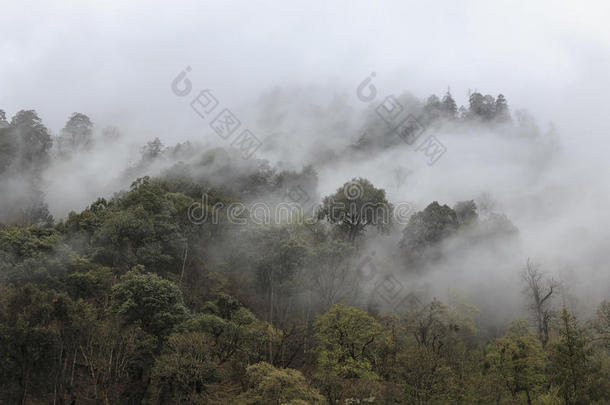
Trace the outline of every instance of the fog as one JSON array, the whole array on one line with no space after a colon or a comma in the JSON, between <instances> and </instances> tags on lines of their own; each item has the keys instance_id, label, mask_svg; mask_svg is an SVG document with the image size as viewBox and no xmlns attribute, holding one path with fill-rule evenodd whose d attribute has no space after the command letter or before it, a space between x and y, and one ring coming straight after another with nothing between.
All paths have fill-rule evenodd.
<instances>
[{"instance_id":1,"label":"fog","mask_svg":"<svg viewBox=\"0 0 610 405\"><path fill-rule=\"evenodd\" d=\"M35 109L53 134L57 136L72 112L84 112L93 120L99 140L104 126L119 127L122 137L114 143L97 142L94 148L69 161L56 159L45 172L43 189L51 213L58 219L85 208L99 196L109 196L132 183L130 173L158 175L178 161L194 162L197 157L171 159L129 173L140 161L140 147L157 136L167 146L189 141L198 148L232 148L229 141L221 139L189 105L196 92L207 89L263 142L255 158L268 160L273 167L298 170L311 163L318 172L318 196L329 195L351 178L363 177L385 190L391 203L410 202L417 212L433 201L452 206L459 201L477 199L485 192L495 200L494 212L504 213L519 230L519 243L499 255L477 246L467 254L449 253L450 259L425 275L404 280L417 286L434 286L429 295L442 294L447 287L459 288L484 307L509 318L522 309L518 273L530 257L565 284L565 296L579 296L578 309L589 310L610 294L607 242L610 238L608 138L610 127L606 96L610 93L610 29L606 26L610 5L604 2L514 4L510 2L387 2L343 1L330 4L306 2L236 2L146 2L97 4L25 2L0 4L0 107L10 116L22 109ZM375 118L373 110L387 96L410 97L423 103L432 92L442 97L449 87L459 106L467 106L470 92L505 94L517 128L517 111L527 111L539 130L488 128L455 129L448 125L425 129L441 141L447 150L434 165L427 164L425 155L404 143L363 153L348 152ZM186 98L172 93L171 82L186 68L194 91ZM362 248L389 252L397 246L401 228L388 237L371 240ZM375 101L363 102L357 97L357 86L374 71ZM450 240L443 249L455 250Z\"/></svg>"}]
</instances>

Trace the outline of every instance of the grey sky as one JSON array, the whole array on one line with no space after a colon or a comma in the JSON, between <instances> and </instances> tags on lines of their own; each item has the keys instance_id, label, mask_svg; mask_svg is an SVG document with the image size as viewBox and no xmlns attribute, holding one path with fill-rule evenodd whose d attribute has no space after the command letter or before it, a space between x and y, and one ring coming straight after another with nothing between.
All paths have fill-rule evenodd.
<instances>
[{"instance_id":1,"label":"grey sky","mask_svg":"<svg viewBox=\"0 0 610 405\"><path fill-rule=\"evenodd\" d=\"M450 86L459 103L465 103L469 88L496 95L503 91L512 107L530 109L544 126L550 120L568 126L576 120L580 129L584 116L580 104L602 99L609 90L610 30L607 24L610 8L608 2L586 2L382 1L290 2L252 1L132 2L45 2L11 1L0 4L0 106L10 115L23 108L35 108L55 134L74 110L89 114L98 125L115 123L143 136L158 135L168 142L179 141L198 124L187 107L169 92L169 81L188 64L192 67L195 87L210 88L228 105L242 112L254 103L261 93L275 86L307 86L313 84L333 92L353 93L355 86L372 71L377 72L377 85L385 93L409 90L421 98ZM602 116L606 110L592 104L586 116ZM607 123L597 122L592 129L607 129Z\"/></svg>"}]
</instances>

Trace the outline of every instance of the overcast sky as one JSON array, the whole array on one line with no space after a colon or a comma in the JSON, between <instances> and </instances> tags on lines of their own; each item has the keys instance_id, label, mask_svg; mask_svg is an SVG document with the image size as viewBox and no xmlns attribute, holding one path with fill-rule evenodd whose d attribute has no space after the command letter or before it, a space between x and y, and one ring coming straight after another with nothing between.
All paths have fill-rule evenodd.
<instances>
[{"instance_id":1,"label":"overcast sky","mask_svg":"<svg viewBox=\"0 0 610 405\"><path fill-rule=\"evenodd\" d=\"M264 92L276 86L312 86L333 93L346 93L357 104L353 91L359 82L374 70L378 86L385 94L409 90L422 99L434 92L441 95L449 85L459 104L465 104L469 89L494 94L504 92L512 108L526 108L536 115L543 127L551 120L561 126L598 135L609 128L604 99L610 91L610 2L391 1L308 1L183 1L163 2L147 1L81 2L73 1L51 2L5 1L0 4L0 105L11 117L18 109L35 108L49 128L56 134L73 111L85 112L99 125L114 123L146 137L157 134L168 142L181 141L197 123L187 105L170 92L169 82L188 65L195 87L212 89L223 102L242 114Z\"/></svg>"}]
</instances>

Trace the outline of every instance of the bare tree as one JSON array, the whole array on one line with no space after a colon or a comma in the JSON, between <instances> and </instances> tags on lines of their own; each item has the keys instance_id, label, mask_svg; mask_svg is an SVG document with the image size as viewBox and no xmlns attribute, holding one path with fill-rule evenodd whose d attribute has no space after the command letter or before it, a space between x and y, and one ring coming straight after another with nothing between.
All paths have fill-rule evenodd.
<instances>
[{"instance_id":1,"label":"bare tree","mask_svg":"<svg viewBox=\"0 0 610 405\"><path fill-rule=\"evenodd\" d=\"M525 285L524 293L527 297L529 301L528 307L533 313L538 336L544 347L549 339L549 325L553 313L551 303L553 298L557 293L560 284L548 276L540 270L540 266L532 262L528 258L526 266L521 275L523 282Z\"/></svg>"}]
</instances>

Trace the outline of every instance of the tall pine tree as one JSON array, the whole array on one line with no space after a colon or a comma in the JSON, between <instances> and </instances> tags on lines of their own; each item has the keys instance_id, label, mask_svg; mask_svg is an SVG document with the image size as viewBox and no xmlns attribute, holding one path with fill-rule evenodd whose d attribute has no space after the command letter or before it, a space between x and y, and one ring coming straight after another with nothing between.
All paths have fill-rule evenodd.
<instances>
[{"instance_id":1,"label":"tall pine tree","mask_svg":"<svg viewBox=\"0 0 610 405\"><path fill-rule=\"evenodd\" d=\"M499 122L505 122L510 120L510 115L507 102L503 94L498 94L495 104L495 119Z\"/></svg>"},{"instance_id":2,"label":"tall pine tree","mask_svg":"<svg viewBox=\"0 0 610 405\"><path fill-rule=\"evenodd\" d=\"M442 113L445 118L454 119L457 115L457 106L455 101L451 94L448 88L446 95L443 97L441 109Z\"/></svg>"}]
</instances>

